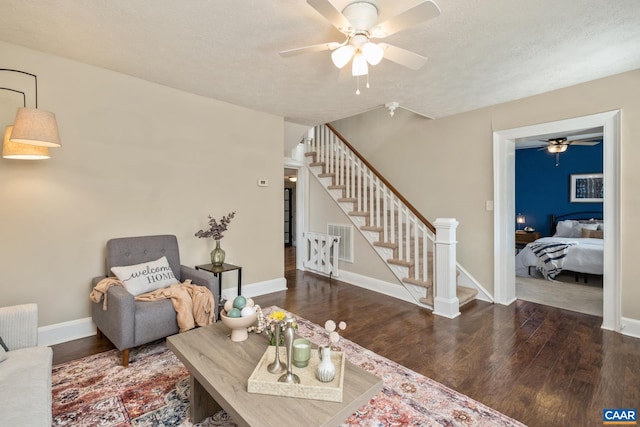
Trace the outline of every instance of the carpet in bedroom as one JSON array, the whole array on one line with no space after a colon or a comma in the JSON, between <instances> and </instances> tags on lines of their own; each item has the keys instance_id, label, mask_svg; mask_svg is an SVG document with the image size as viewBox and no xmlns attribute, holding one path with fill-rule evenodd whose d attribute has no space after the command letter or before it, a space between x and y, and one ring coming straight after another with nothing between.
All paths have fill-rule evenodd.
<instances>
[{"instance_id":1,"label":"carpet in bedroom","mask_svg":"<svg viewBox=\"0 0 640 427\"><path fill-rule=\"evenodd\" d=\"M561 283L557 283L534 277L522 277L516 276L516 297L519 299L586 314L602 317L603 313L603 299L602 278L595 276L589 276L589 283L575 282L574 275L561 275L558 278Z\"/></svg>"}]
</instances>

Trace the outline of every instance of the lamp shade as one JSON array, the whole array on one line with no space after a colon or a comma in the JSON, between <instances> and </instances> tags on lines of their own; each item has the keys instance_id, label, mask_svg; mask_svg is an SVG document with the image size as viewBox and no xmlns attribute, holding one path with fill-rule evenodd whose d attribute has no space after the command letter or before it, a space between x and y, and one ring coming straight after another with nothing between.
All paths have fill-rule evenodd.
<instances>
[{"instance_id":1,"label":"lamp shade","mask_svg":"<svg viewBox=\"0 0 640 427\"><path fill-rule=\"evenodd\" d=\"M55 114L44 110L23 107L19 108L13 126L13 130L11 134L11 142L48 147L60 147L61 145Z\"/></svg>"},{"instance_id":2,"label":"lamp shade","mask_svg":"<svg viewBox=\"0 0 640 427\"><path fill-rule=\"evenodd\" d=\"M370 65L377 65L382 59L384 54L384 50L380 46L376 44L371 42L366 42L362 48L362 52L365 57L367 61Z\"/></svg>"},{"instance_id":3,"label":"lamp shade","mask_svg":"<svg viewBox=\"0 0 640 427\"><path fill-rule=\"evenodd\" d=\"M36 160L49 159L50 157L48 147L12 142L10 138L14 126L7 126L5 130L2 154L4 158L10 159L31 160Z\"/></svg>"},{"instance_id":4,"label":"lamp shade","mask_svg":"<svg viewBox=\"0 0 640 427\"><path fill-rule=\"evenodd\" d=\"M355 51L351 45L346 45L339 48L332 52L331 57L334 64L337 68L342 69L351 59Z\"/></svg>"},{"instance_id":5,"label":"lamp shade","mask_svg":"<svg viewBox=\"0 0 640 427\"><path fill-rule=\"evenodd\" d=\"M353 59L352 68L352 75L355 76L368 75L368 67L366 59L361 53L357 53Z\"/></svg>"},{"instance_id":6,"label":"lamp shade","mask_svg":"<svg viewBox=\"0 0 640 427\"><path fill-rule=\"evenodd\" d=\"M516 222L519 224L524 224L526 220L524 215L522 214L518 214L516 217Z\"/></svg>"}]
</instances>

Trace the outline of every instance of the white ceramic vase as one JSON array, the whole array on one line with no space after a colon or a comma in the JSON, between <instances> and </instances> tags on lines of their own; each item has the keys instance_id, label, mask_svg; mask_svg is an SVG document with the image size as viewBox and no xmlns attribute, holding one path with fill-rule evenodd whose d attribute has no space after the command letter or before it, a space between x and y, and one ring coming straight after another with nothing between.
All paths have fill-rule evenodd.
<instances>
[{"instance_id":1,"label":"white ceramic vase","mask_svg":"<svg viewBox=\"0 0 640 427\"><path fill-rule=\"evenodd\" d=\"M333 380L336 374L336 369L331 359L331 350L330 346L323 346L319 348L320 356L320 362L316 371L316 376L319 381L324 382L329 382Z\"/></svg>"}]
</instances>

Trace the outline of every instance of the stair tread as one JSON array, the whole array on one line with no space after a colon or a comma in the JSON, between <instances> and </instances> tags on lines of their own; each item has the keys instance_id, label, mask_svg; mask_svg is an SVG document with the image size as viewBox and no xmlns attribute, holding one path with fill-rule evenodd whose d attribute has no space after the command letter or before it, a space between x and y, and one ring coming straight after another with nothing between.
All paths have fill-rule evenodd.
<instances>
[{"instance_id":1,"label":"stair tread","mask_svg":"<svg viewBox=\"0 0 640 427\"><path fill-rule=\"evenodd\" d=\"M466 304L474 300L478 290L470 288L461 286L457 286L456 291L457 296L459 301L459 308ZM419 299L420 302L427 305L433 307L434 303L432 294L431 293L427 296Z\"/></svg>"},{"instance_id":2,"label":"stair tread","mask_svg":"<svg viewBox=\"0 0 640 427\"><path fill-rule=\"evenodd\" d=\"M357 202L357 199L355 198L338 198L337 201L340 202Z\"/></svg>"},{"instance_id":3,"label":"stair tread","mask_svg":"<svg viewBox=\"0 0 640 427\"><path fill-rule=\"evenodd\" d=\"M457 290L456 293L459 300L459 305L460 307L469 302L473 301L478 293L477 289L470 288L461 286L457 286Z\"/></svg>"},{"instance_id":4,"label":"stair tread","mask_svg":"<svg viewBox=\"0 0 640 427\"><path fill-rule=\"evenodd\" d=\"M350 214L348 215L353 216L368 216L369 214L369 212L365 211L352 211L348 213Z\"/></svg>"},{"instance_id":5,"label":"stair tread","mask_svg":"<svg viewBox=\"0 0 640 427\"><path fill-rule=\"evenodd\" d=\"M335 177L335 174L333 173L320 173L319 172L318 177Z\"/></svg>"},{"instance_id":6,"label":"stair tread","mask_svg":"<svg viewBox=\"0 0 640 427\"><path fill-rule=\"evenodd\" d=\"M329 185L326 187L330 190L340 190L345 188L345 186L343 185Z\"/></svg>"},{"instance_id":7,"label":"stair tread","mask_svg":"<svg viewBox=\"0 0 640 427\"><path fill-rule=\"evenodd\" d=\"M361 226L360 229L365 231L382 232L384 231L383 227L372 226L364 225L365 226Z\"/></svg>"},{"instance_id":8,"label":"stair tread","mask_svg":"<svg viewBox=\"0 0 640 427\"><path fill-rule=\"evenodd\" d=\"M396 249L398 245L396 243L381 241L377 241L373 242L374 247L375 246L383 247L392 249Z\"/></svg>"},{"instance_id":9,"label":"stair tread","mask_svg":"<svg viewBox=\"0 0 640 427\"><path fill-rule=\"evenodd\" d=\"M312 162L311 164L310 162L308 166L315 167L319 166L323 166L326 164L323 162Z\"/></svg>"},{"instance_id":10,"label":"stair tread","mask_svg":"<svg viewBox=\"0 0 640 427\"><path fill-rule=\"evenodd\" d=\"M397 259L387 259L387 262L391 264L407 267L411 267L415 264L414 263L413 261L408 261Z\"/></svg>"},{"instance_id":11,"label":"stair tread","mask_svg":"<svg viewBox=\"0 0 640 427\"><path fill-rule=\"evenodd\" d=\"M406 283L414 285L423 287L428 289L432 288L433 284L432 280L430 278L426 281L419 280L412 277L407 277L402 279L403 282Z\"/></svg>"}]
</instances>

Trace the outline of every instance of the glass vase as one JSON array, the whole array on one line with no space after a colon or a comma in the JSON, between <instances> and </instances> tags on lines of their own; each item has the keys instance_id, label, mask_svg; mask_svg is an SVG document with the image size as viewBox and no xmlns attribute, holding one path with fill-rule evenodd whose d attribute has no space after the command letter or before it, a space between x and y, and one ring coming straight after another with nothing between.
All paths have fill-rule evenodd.
<instances>
[{"instance_id":1,"label":"glass vase","mask_svg":"<svg viewBox=\"0 0 640 427\"><path fill-rule=\"evenodd\" d=\"M220 240L215 240L216 244L216 247L212 250L211 255L211 263L215 266L220 266L224 263L225 257L225 252L220 246Z\"/></svg>"}]
</instances>

